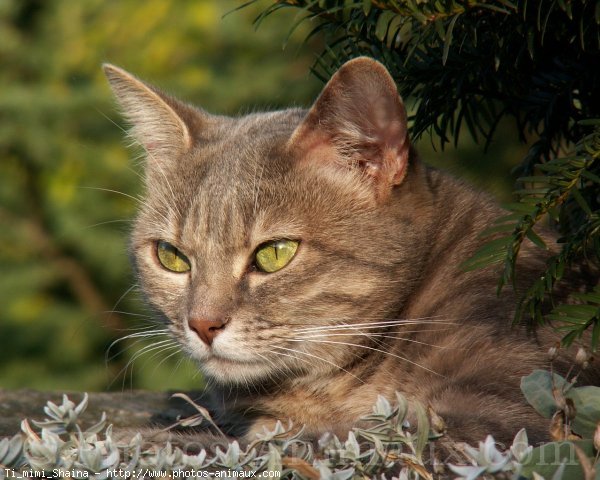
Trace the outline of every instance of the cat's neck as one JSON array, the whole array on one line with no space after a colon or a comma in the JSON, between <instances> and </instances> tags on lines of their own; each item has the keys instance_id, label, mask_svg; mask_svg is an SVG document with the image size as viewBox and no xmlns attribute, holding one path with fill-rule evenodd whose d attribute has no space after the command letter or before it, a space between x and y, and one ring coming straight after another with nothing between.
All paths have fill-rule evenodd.
<instances>
[{"instance_id":1,"label":"cat's neck","mask_svg":"<svg viewBox=\"0 0 600 480\"><path fill-rule=\"evenodd\" d=\"M421 239L427 247L420 247L419 253L424 258L419 273L419 281L398 314L410 318L442 315L457 318L462 322L473 320L483 321L490 315L497 319L504 318L509 322L515 303L514 294L509 287L500 298L495 292L500 272L498 265L467 272L465 264L487 240L482 234L503 212L488 194L474 190L459 180L434 168L419 165L413 178L413 189L421 192L420 205L416 207L421 217ZM409 195L414 196L412 190Z\"/></svg>"}]
</instances>

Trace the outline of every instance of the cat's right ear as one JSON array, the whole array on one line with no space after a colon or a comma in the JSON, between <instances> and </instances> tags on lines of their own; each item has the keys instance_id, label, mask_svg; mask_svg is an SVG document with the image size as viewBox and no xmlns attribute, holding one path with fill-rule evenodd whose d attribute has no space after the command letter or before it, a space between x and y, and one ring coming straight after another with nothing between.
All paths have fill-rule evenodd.
<instances>
[{"instance_id":1,"label":"cat's right ear","mask_svg":"<svg viewBox=\"0 0 600 480\"><path fill-rule=\"evenodd\" d=\"M301 158L310 163L330 164L360 172L373 187L380 199L386 198L393 188L402 183L407 173L410 153L406 112L393 79L381 63L366 57L359 57L344 64L331 78L301 124L294 132L288 144Z\"/></svg>"},{"instance_id":2,"label":"cat's right ear","mask_svg":"<svg viewBox=\"0 0 600 480\"><path fill-rule=\"evenodd\" d=\"M146 151L150 159L162 160L183 154L191 148L192 140L189 126L184 120L185 116L189 114L190 107L184 105L143 82L131 74L120 68L110 64L104 64L103 69L105 74L126 118L132 124L131 135Z\"/></svg>"}]
</instances>

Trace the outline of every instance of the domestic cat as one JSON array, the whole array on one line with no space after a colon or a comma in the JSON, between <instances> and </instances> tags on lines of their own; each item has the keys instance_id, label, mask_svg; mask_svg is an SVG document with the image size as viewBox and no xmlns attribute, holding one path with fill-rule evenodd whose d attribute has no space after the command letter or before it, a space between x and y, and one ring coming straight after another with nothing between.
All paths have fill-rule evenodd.
<instances>
[{"instance_id":1,"label":"domestic cat","mask_svg":"<svg viewBox=\"0 0 600 480\"><path fill-rule=\"evenodd\" d=\"M498 273L493 267L467 272L461 266L484 241L479 234L503 213L488 196L439 171L423 165L409 142L405 107L387 70L379 62L363 57L348 62L337 71L309 110L296 109L252 114L235 118L213 115L168 96L115 66L105 65L105 73L132 129L132 137L144 148L146 193L131 236L131 254L145 297L190 357L197 359L215 397L220 421L231 433L249 438L279 420L305 426L308 436L330 431L344 435L372 406L379 394L393 400L395 390L430 407L446 421L448 434L458 440L479 440L492 432L497 440L507 441L524 426L533 442L546 438L548 425L526 402L518 388L521 377L549 364L545 353L553 335L543 332L531 336L522 328L511 328L517 295L509 288L496 295ZM525 281L543 269L544 260L534 246L525 241L520 256L519 273Z\"/></svg>"}]
</instances>

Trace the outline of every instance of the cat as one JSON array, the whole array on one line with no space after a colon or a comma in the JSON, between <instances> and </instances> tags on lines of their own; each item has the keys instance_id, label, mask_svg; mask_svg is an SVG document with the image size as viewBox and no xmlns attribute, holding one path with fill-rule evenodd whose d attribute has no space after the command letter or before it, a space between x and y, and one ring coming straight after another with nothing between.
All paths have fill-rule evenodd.
<instances>
[{"instance_id":1,"label":"cat","mask_svg":"<svg viewBox=\"0 0 600 480\"><path fill-rule=\"evenodd\" d=\"M509 287L497 296L497 267L466 272L462 265L483 243L480 233L504 212L488 196L421 162L409 140L406 111L393 80L383 65L364 56L347 62L335 73L311 108L255 113L235 118L214 115L170 97L116 66L104 65L105 74L132 128L131 135L145 150L145 197L131 234L131 254L145 297L187 354L197 360L216 400L220 422L228 432L250 439L279 420L305 426L305 433L316 437L327 430L344 436L360 416L369 413L379 394L393 400L395 391L431 407L445 421L447 434L457 440L481 440L489 433L505 443L523 426L533 442L547 439L548 423L528 405L519 389L520 378L548 364L546 350L554 336L544 331L529 336L524 328L511 327L517 296ZM519 258L520 279L529 280L544 269L544 257L526 240Z\"/></svg>"}]
</instances>

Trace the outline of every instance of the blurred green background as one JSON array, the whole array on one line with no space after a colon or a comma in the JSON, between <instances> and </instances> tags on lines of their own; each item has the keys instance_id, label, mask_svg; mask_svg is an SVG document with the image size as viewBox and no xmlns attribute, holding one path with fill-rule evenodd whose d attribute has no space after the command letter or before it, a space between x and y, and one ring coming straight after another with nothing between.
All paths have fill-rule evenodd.
<instances>
[{"instance_id":1,"label":"blurred green background","mask_svg":"<svg viewBox=\"0 0 600 480\"><path fill-rule=\"evenodd\" d=\"M320 46L318 37L303 43L310 25L303 25L288 39L289 28L297 20L297 12L282 12L267 18L256 31L252 22L268 1L223 16L242 3L228 0L2 0L0 10L0 388L34 388L48 390L95 390L141 388L158 390L197 387L201 381L193 365L172 350L150 350L128 366L136 353L149 344L129 339L108 350L113 341L151 324L134 283L127 256L127 233L136 209L135 196L140 194L140 162L133 162L123 139L123 126L101 71L101 62L113 62L171 93L215 113L236 114L258 109L272 109L293 105L308 106L323 86L309 71ZM503 126L488 155L463 136L459 148L437 153L427 138L418 143L425 160L466 178L505 200L513 184L508 171L523 156L524 148L516 144L509 126Z\"/></svg>"}]
</instances>

